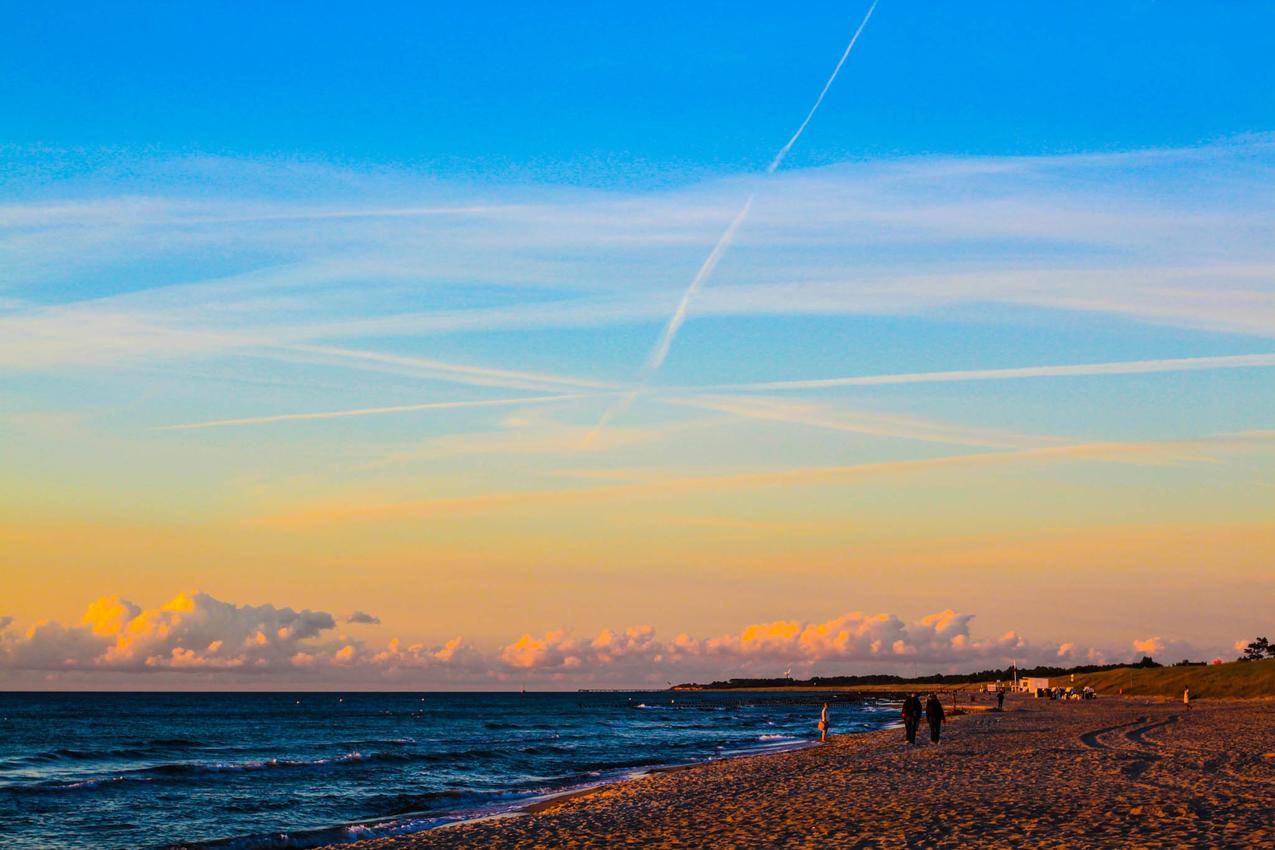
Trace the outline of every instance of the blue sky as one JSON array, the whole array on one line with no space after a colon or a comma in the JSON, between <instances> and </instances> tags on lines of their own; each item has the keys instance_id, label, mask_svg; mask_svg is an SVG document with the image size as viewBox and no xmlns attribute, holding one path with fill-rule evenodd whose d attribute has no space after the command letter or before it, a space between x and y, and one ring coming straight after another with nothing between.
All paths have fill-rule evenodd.
<instances>
[{"instance_id":1,"label":"blue sky","mask_svg":"<svg viewBox=\"0 0 1275 850\"><path fill-rule=\"evenodd\" d=\"M868 5L591 5L545 12L522 5L49 5L9 9L0 39L0 442L0 557L13 574L0 616L0 661L38 655L14 631L44 617L72 623L90 598L126 597L94 609L116 617L197 587L233 601L376 613L375 634L439 645L459 634L491 649L516 636L648 624L662 634L714 635L783 616L819 623L852 611L887 612L907 622L948 609L975 615L987 635L1024 627L1017 613L1040 602L1033 653L1053 640L1108 659L1153 638L1174 652L1218 653L1264 626L1274 601L1275 491L1275 9L1265 4L917 4L883 0L821 106L775 175L765 167L802 122ZM643 367L670 328L672 347L659 369ZM871 654L833 659L888 668L892 659ZM710 255L716 264L697 293L690 284ZM372 638L347 638L373 667Z\"/></svg>"},{"instance_id":2,"label":"blue sky","mask_svg":"<svg viewBox=\"0 0 1275 850\"><path fill-rule=\"evenodd\" d=\"M195 3L13 6L0 42L3 137L17 166L75 170L123 151L144 157L200 154L252 158L300 158L363 165L401 165L484 180L498 177L600 185L671 180L761 167L803 113L866 5L804 3L799 12L776 4L730 3L609 5L570 4L549 10L523 4L385 4L359 11L342 4L278 4L235 11ZM1262 3L1197 4L1139 2L1093 5L884 3L854 60L854 75L832 91L825 110L789 163L794 168L889 154L1037 154L1193 145L1269 127L1275 10Z\"/></svg>"}]
</instances>

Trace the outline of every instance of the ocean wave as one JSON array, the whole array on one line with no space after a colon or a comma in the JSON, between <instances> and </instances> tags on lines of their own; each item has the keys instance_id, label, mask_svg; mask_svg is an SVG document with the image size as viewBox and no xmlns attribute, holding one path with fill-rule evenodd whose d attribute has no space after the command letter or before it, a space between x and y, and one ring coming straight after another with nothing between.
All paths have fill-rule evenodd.
<instances>
[{"instance_id":1,"label":"ocean wave","mask_svg":"<svg viewBox=\"0 0 1275 850\"><path fill-rule=\"evenodd\" d=\"M147 846L147 839L192 841L171 846L221 850L315 847L428 829L442 824L517 809L537 800L638 775L664 767L808 746L818 709L796 698L740 700L727 696L648 693L630 697L553 695L502 702L500 697L457 695L438 697L424 715L402 711L403 698L391 695L376 697L394 711L367 711L335 723L329 712L300 715L272 710L275 696L181 697L181 706L138 696L103 724L98 704L75 717L83 726L60 723L39 712L48 732L5 750L9 761L0 761L0 802L21 811L39 811L41 820L18 823L19 847L42 847L38 837L57 819L95 809L131 815L137 826L96 844L90 834L67 842L77 850L103 846ZM843 709L836 724L845 731L880 727L897 709L882 703Z\"/></svg>"},{"instance_id":2,"label":"ocean wave","mask_svg":"<svg viewBox=\"0 0 1275 850\"><path fill-rule=\"evenodd\" d=\"M160 778L193 777L209 774L277 769L306 769L357 763L369 759L360 752L354 751L335 757L312 759L296 759L276 758L237 762L175 762L143 766L122 771L114 771L104 776L92 776L80 779L48 780L26 783L12 783L0 786L0 790L31 792L77 790L100 788L123 782L149 782Z\"/></svg>"},{"instance_id":3,"label":"ocean wave","mask_svg":"<svg viewBox=\"0 0 1275 850\"><path fill-rule=\"evenodd\" d=\"M230 771L248 771L281 768L303 768L356 763L369 760L369 757L358 751L352 751L340 756L312 759L273 758L240 762L181 762L157 765L136 769L136 773L147 773L171 775L197 773L216 773ZM374 754L371 758L378 758L381 754Z\"/></svg>"},{"instance_id":4,"label":"ocean wave","mask_svg":"<svg viewBox=\"0 0 1275 850\"><path fill-rule=\"evenodd\" d=\"M46 763L62 761L94 761L128 759L145 759L169 754L176 750L182 750L205 747L204 743L184 738L162 738L156 739L122 741L119 746L100 748L85 748L63 747L37 752L9 761L13 763Z\"/></svg>"},{"instance_id":5,"label":"ocean wave","mask_svg":"<svg viewBox=\"0 0 1275 850\"><path fill-rule=\"evenodd\" d=\"M128 775L114 775L101 777L92 777L75 780L46 780L27 784L15 783L0 785L0 791L18 794L51 793L85 791L109 787L122 783L151 782L153 778Z\"/></svg>"},{"instance_id":6,"label":"ocean wave","mask_svg":"<svg viewBox=\"0 0 1275 850\"><path fill-rule=\"evenodd\" d=\"M118 781L151 781L157 779L198 781L201 777L262 771L286 771L329 770L349 766L371 765L376 763L470 765L478 762L540 755L569 754L572 748L551 744L533 744L518 748L503 749L490 747L479 747L462 750L427 752L393 751L367 752L352 750L341 755L316 758L296 758L280 757L218 762L182 761L145 765L112 772L107 776L94 776L73 780L56 780L0 785L0 790L48 791L97 787Z\"/></svg>"},{"instance_id":7,"label":"ocean wave","mask_svg":"<svg viewBox=\"0 0 1275 850\"><path fill-rule=\"evenodd\" d=\"M383 746L404 746L413 745L417 743L416 739L412 737L397 737L393 738L376 738L336 742L335 746L356 749Z\"/></svg>"},{"instance_id":8,"label":"ocean wave","mask_svg":"<svg viewBox=\"0 0 1275 850\"><path fill-rule=\"evenodd\" d=\"M205 745L204 742L187 738L159 738L146 741L145 745L149 746L169 748L186 748L201 747Z\"/></svg>"},{"instance_id":9,"label":"ocean wave","mask_svg":"<svg viewBox=\"0 0 1275 850\"><path fill-rule=\"evenodd\" d=\"M531 755L564 754L569 754L577 748L573 745L539 744L533 744L520 747L519 752Z\"/></svg>"}]
</instances>

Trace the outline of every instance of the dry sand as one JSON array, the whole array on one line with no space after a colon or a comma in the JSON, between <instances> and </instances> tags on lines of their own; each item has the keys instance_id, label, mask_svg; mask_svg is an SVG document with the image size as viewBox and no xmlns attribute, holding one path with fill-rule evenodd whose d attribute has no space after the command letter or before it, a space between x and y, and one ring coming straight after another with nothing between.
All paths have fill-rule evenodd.
<instances>
[{"instance_id":1,"label":"dry sand","mask_svg":"<svg viewBox=\"0 0 1275 850\"><path fill-rule=\"evenodd\" d=\"M1004 713L980 712L953 719L945 728L942 744L904 747L901 730L836 737L830 744L805 750L717 762L622 782L543 806L534 813L361 843L366 850L416 850L420 848L765 848L1092 847L1275 847L1275 701L1206 701L1187 710L1179 703L1108 698L1090 702L1053 702L1014 697Z\"/></svg>"}]
</instances>

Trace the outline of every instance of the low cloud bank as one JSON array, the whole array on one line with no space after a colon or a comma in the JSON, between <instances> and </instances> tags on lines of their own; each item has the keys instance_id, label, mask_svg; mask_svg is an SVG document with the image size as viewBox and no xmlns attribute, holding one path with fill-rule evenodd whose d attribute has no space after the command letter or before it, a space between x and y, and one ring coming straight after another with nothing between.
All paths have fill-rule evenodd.
<instances>
[{"instance_id":1,"label":"low cloud bank","mask_svg":"<svg viewBox=\"0 0 1275 850\"><path fill-rule=\"evenodd\" d=\"M494 650L479 649L458 636L440 645L407 644L395 637L381 648L343 633L332 613L267 605L237 605L198 592L182 593L158 608L147 609L114 595L91 602L77 625L42 620L21 633L12 628L13 617L0 617L0 672L8 678L25 672L53 682L68 675L181 673L220 678L377 684L445 683L498 686L503 683L579 684L594 683L662 684L666 681L741 676L777 676L789 669L799 676L885 671L911 673L1005 667L1013 659L1021 665L1116 662L1142 654L1164 656L1162 662L1200 654L1188 644L1158 636L1136 640L1126 649L1103 650L1074 643L1032 643L1012 630L997 637L977 637L972 630L973 615L946 610L909 623L895 615L853 612L821 622L782 620L749 625L737 632L704 639L683 633L664 641L649 624L601 632L591 638L576 637L561 629L522 636ZM345 622L375 626L377 618L356 610Z\"/></svg>"}]
</instances>

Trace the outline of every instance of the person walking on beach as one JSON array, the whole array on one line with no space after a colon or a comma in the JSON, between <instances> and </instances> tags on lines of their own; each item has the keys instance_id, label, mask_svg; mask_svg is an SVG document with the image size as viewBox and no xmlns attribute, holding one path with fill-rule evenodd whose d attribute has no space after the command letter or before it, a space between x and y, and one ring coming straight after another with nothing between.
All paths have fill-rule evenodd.
<instances>
[{"instance_id":1,"label":"person walking on beach","mask_svg":"<svg viewBox=\"0 0 1275 850\"><path fill-rule=\"evenodd\" d=\"M1003 711L1003 707L1005 698L1005 693L1003 689L997 689L997 711Z\"/></svg>"},{"instance_id":2,"label":"person walking on beach","mask_svg":"<svg viewBox=\"0 0 1275 850\"><path fill-rule=\"evenodd\" d=\"M929 726L931 743L939 744L942 721L946 718L941 702L934 693L930 693L925 706L925 713Z\"/></svg>"},{"instance_id":3,"label":"person walking on beach","mask_svg":"<svg viewBox=\"0 0 1275 850\"><path fill-rule=\"evenodd\" d=\"M1190 702L1191 698L1191 694L1189 685L1184 687L1183 698L1183 703L1186 709L1190 710L1191 706Z\"/></svg>"},{"instance_id":4,"label":"person walking on beach","mask_svg":"<svg viewBox=\"0 0 1275 850\"><path fill-rule=\"evenodd\" d=\"M829 727L828 703L824 703L822 709L818 726L821 735L820 742L826 743Z\"/></svg>"},{"instance_id":5,"label":"person walking on beach","mask_svg":"<svg viewBox=\"0 0 1275 850\"><path fill-rule=\"evenodd\" d=\"M916 693L910 693L903 703L902 712L904 722L906 739L907 744L914 745L917 730L921 716L923 712L922 705Z\"/></svg>"}]
</instances>

